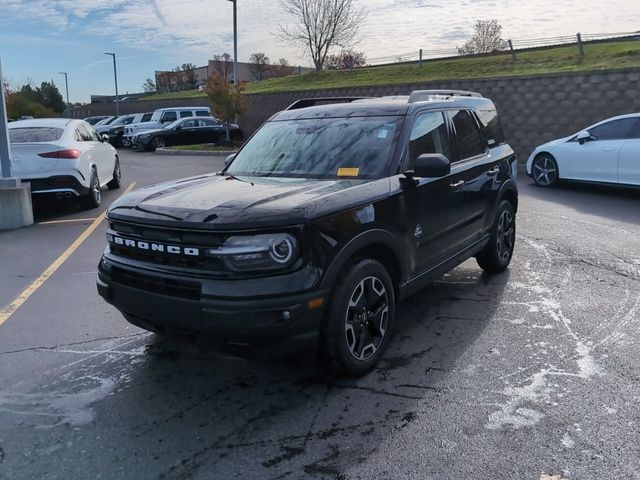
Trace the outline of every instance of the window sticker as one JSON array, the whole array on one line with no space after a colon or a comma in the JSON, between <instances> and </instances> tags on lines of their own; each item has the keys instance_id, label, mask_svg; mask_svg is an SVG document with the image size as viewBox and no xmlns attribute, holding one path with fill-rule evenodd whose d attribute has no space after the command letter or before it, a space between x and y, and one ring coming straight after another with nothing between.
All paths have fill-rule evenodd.
<instances>
[{"instance_id":1,"label":"window sticker","mask_svg":"<svg viewBox=\"0 0 640 480\"><path fill-rule=\"evenodd\" d=\"M384 128L380 128L378 131L377 136L378 139L384 139L387 137L388 133L388 129Z\"/></svg>"},{"instance_id":2,"label":"window sticker","mask_svg":"<svg viewBox=\"0 0 640 480\"><path fill-rule=\"evenodd\" d=\"M337 176L342 177L340 176L344 176L353 177L358 176L359 172L359 168L357 167L343 167L338 169Z\"/></svg>"}]
</instances>

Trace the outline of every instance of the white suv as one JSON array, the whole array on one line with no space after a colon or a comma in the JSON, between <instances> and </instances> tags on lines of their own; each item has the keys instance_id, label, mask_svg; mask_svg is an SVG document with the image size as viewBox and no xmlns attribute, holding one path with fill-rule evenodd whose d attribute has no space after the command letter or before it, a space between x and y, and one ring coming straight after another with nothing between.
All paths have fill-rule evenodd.
<instances>
[{"instance_id":1,"label":"white suv","mask_svg":"<svg viewBox=\"0 0 640 480\"><path fill-rule=\"evenodd\" d=\"M210 107L173 107L171 108L163 108L155 110L152 115L150 120L146 122L133 123L125 127L124 136L127 142L131 142L132 135L141 131L161 128L165 125L173 122L178 119L197 116L200 117L212 117Z\"/></svg>"}]
</instances>

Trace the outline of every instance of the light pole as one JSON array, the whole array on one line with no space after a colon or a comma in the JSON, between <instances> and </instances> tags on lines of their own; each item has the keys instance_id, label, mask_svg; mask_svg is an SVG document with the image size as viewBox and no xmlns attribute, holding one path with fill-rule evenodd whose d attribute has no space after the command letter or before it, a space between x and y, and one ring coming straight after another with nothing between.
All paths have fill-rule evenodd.
<instances>
[{"instance_id":1,"label":"light pole","mask_svg":"<svg viewBox=\"0 0 640 480\"><path fill-rule=\"evenodd\" d=\"M67 72L59 72L60 74L65 76L66 99L66 108L67 116L69 117L71 116L69 99L68 80L68 76Z\"/></svg>"},{"instance_id":2,"label":"light pole","mask_svg":"<svg viewBox=\"0 0 640 480\"><path fill-rule=\"evenodd\" d=\"M5 100L5 93L4 78L2 75L2 68L0 63L0 178L7 178L11 177L11 168L10 145L8 135L7 114Z\"/></svg>"},{"instance_id":3,"label":"light pole","mask_svg":"<svg viewBox=\"0 0 640 480\"><path fill-rule=\"evenodd\" d=\"M237 88L237 83L238 79L237 74L237 18L237 0L227 0L233 3L233 20L234 42L234 47L233 62L234 60L233 69L233 74L234 92Z\"/></svg>"},{"instance_id":4,"label":"light pole","mask_svg":"<svg viewBox=\"0 0 640 480\"><path fill-rule=\"evenodd\" d=\"M115 84L115 88L116 112L116 116L119 116L119 108L118 87L117 78L116 59L116 55L115 53L111 53L105 52L106 55L112 56L113 60L114 78Z\"/></svg>"}]
</instances>

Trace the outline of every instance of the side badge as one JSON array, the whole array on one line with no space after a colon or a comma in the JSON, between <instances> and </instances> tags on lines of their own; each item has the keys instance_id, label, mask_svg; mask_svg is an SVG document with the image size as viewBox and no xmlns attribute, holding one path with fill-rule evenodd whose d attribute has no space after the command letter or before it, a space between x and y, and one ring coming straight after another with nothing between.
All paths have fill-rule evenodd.
<instances>
[{"instance_id":1,"label":"side badge","mask_svg":"<svg viewBox=\"0 0 640 480\"><path fill-rule=\"evenodd\" d=\"M414 232L414 236L415 238L419 238L422 235L423 231L420 225L421 224L417 224L417 225Z\"/></svg>"}]
</instances>

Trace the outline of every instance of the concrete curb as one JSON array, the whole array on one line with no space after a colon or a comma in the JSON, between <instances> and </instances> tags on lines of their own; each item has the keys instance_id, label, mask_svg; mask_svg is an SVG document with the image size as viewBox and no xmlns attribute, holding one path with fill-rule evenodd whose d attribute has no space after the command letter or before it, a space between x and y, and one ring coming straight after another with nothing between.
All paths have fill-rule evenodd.
<instances>
[{"instance_id":1,"label":"concrete curb","mask_svg":"<svg viewBox=\"0 0 640 480\"><path fill-rule=\"evenodd\" d=\"M220 151L201 151L195 150L191 151L187 150L179 150L168 148L160 148L156 149L155 153L163 155L172 155L195 156L227 156L237 152L236 150Z\"/></svg>"}]
</instances>

